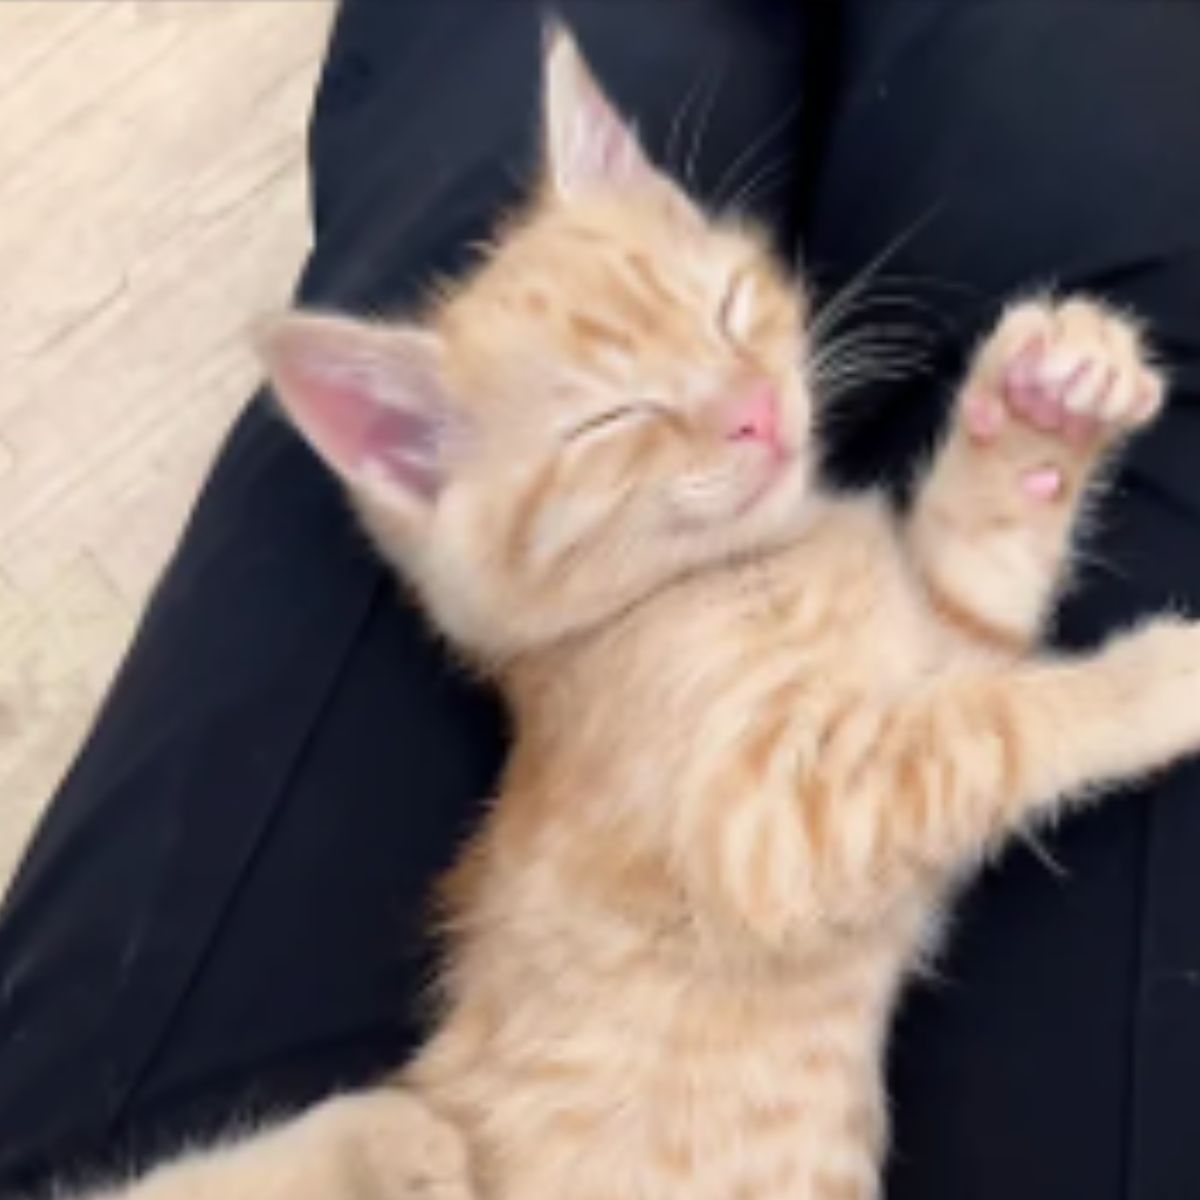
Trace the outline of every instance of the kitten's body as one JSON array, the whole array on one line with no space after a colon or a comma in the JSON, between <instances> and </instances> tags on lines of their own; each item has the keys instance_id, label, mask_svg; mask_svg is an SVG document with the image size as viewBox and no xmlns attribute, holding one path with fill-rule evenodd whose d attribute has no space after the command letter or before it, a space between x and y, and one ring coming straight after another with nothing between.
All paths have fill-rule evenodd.
<instances>
[{"instance_id":1,"label":"kitten's body","mask_svg":"<svg viewBox=\"0 0 1200 1200\"><path fill-rule=\"evenodd\" d=\"M888 1023L902 980L934 946L953 887L989 850L1092 789L1156 768L1200 745L1200 630L1162 620L1074 660L1031 653L1067 569L1075 515L1106 453L1157 412L1162 388L1130 323L1089 302L1031 302L1012 308L975 358L937 457L904 517L874 498L838 499L811 483L812 371L803 304L745 230L711 223L651 167L594 86L569 41L558 39L549 52L550 188L480 270L418 329L295 316L268 337L267 355L282 403L321 454L345 477L381 548L400 567L441 629L500 684L514 712L515 746L491 815L448 884L444 1012L432 1041L394 1087L336 1101L262 1140L168 1166L142 1184L143 1200L471 1196L484 1200L871 1200L887 1138L881 1062Z\"/></svg>"},{"instance_id":2,"label":"kitten's body","mask_svg":"<svg viewBox=\"0 0 1200 1200\"><path fill-rule=\"evenodd\" d=\"M451 1015L411 1074L422 1093L466 1131L488 1194L536 1200L553 1197L828 1197L868 1195L885 1135L879 1064L887 1020L902 972L937 920L935 873L888 897L827 896L782 835L776 842L755 823L793 823L802 788L819 785L818 746L848 710L914 686L949 659L956 636L939 629L916 594L884 509L864 503L830 506L800 544L766 558L683 581L547 663L518 667L508 682L522 733L489 828L457 877L453 903L462 925L454 957ZM784 722L812 736L811 760L781 732Z\"/></svg>"},{"instance_id":3,"label":"kitten's body","mask_svg":"<svg viewBox=\"0 0 1200 1200\"><path fill-rule=\"evenodd\" d=\"M880 502L829 502L797 545L741 565L699 575L659 593L597 634L541 663L521 664L506 681L520 731L506 780L487 827L456 877L450 898L459 931L451 958L449 1016L408 1077L467 1136L483 1195L523 1200L637 1198L649 1200L861 1200L873 1196L887 1133L881 1064L889 1020L903 976L934 947L954 885L1007 822L997 811L984 818L954 815L957 788L1001 789L1042 726L1050 737L1069 713L1055 700L1014 707L990 685L1005 652L937 613L889 510ZM898 714L924 692L934 703L915 735L899 730ZM912 773L943 774L942 813ZM962 704L936 696L952 676L964 684Z\"/></svg>"}]
</instances>

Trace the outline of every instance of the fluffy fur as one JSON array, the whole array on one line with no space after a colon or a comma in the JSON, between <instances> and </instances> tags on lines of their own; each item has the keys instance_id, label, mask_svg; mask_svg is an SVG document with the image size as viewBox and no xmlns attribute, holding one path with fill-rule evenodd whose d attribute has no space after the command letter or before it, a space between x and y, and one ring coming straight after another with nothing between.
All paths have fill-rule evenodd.
<instances>
[{"instance_id":1,"label":"fluffy fur","mask_svg":"<svg viewBox=\"0 0 1200 1200\"><path fill-rule=\"evenodd\" d=\"M950 894L977 863L1015 833L1200 746L1200 630L1160 619L1083 657L1034 653L1039 628L1066 576L1077 509L1108 452L1158 411L1163 387L1131 322L1086 299L1014 305L976 355L939 453L904 518L874 496L831 496L814 479L812 356L805 303L751 229L711 221L650 163L591 78L570 39L557 35L547 52L547 173L540 193L479 269L415 325L372 325L297 313L266 334L265 356L285 410L347 484L372 533L449 640L502 687L515 715L516 741L493 811L445 888L449 941L440 1027L394 1088L334 1102L287 1130L155 1173L143 1186L151 1198L470 1195L500 1200L870 1200L888 1142L881 1060L890 1017L904 978L933 948Z\"/></svg>"}]
</instances>

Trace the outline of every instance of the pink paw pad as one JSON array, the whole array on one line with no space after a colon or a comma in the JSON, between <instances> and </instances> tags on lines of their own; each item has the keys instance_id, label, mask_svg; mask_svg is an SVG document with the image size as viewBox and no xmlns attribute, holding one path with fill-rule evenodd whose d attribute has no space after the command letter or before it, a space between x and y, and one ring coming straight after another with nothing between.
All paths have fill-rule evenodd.
<instances>
[{"instance_id":1,"label":"pink paw pad","mask_svg":"<svg viewBox=\"0 0 1200 1200\"><path fill-rule=\"evenodd\" d=\"M1045 502L1051 502L1059 498L1063 492L1065 483L1064 475L1057 467L1045 466L1026 473L1021 478L1022 491L1033 499Z\"/></svg>"}]
</instances>

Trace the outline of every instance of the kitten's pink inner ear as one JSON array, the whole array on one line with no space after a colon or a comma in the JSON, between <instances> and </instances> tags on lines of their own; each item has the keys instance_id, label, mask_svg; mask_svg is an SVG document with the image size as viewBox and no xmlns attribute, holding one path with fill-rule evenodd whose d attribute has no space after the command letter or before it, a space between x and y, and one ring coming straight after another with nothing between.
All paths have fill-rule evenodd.
<instances>
[{"instance_id":1,"label":"kitten's pink inner ear","mask_svg":"<svg viewBox=\"0 0 1200 1200\"><path fill-rule=\"evenodd\" d=\"M437 376L436 344L431 336L414 332L390 335L346 321L299 317L283 324L264 338L264 349L278 397L298 428L333 468L352 482L378 486L427 503L437 497L443 478L441 451L447 421Z\"/></svg>"},{"instance_id":2,"label":"kitten's pink inner ear","mask_svg":"<svg viewBox=\"0 0 1200 1200\"><path fill-rule=\"evenodd\" d=\"M610 187L642 183L659 178L632 129L624 122L593 77L571 35L558 26L548 36L545 65L545 99L548 167L556 189L568 198L598 187Z\"/></svg>"},{"instance_id":3,"label":"kitten's pink inner ear","mask_svg":"<svg viewBox=\"0 0 1200 1200\"><path fill-rule=\"evenodd\" d=\"M412 409L398 408L382 403L363 380L335 377L311 380L306 397L307 411L296 419L345 474L359 476L372 472L422 498L435 499L441 481L436 465L436 423L430 416Z\"/></svg>"}]
</instances>

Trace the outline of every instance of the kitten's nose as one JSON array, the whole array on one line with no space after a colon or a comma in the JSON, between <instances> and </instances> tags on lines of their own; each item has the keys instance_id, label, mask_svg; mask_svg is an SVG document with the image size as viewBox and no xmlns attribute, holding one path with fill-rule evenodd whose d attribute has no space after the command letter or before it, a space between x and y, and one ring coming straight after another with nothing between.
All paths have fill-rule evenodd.
<instances>
[{"instance_id":1,"label":"kitten's nose","mask_svg":"<svg viewBox=\"0 0 1200 1200\"><path fill-rule=\"evenodd\" d=\"M730 441L759 441L776 452L782 449L780 427L780 400L776 390L769 382L761 381L750 385L732 402L726 412L726 435Z\"/></svg>"}]
</instances>

